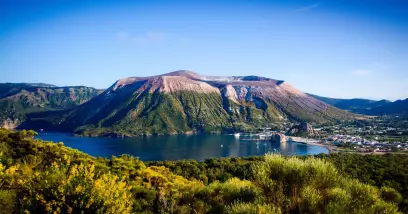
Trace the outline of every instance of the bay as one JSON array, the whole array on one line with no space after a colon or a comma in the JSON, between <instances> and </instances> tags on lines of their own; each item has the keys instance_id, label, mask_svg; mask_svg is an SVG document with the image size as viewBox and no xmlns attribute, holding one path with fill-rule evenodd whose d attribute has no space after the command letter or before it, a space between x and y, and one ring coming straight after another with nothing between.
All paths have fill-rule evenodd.
<instances>
[{"instance_id":1,"label":"bay","mask_svg":"<svg viewBox=\"0 0 408 214\"><path fill-rule=\"evenodd\" d=\"M138 157L143 161L153 161L170 160L193 159L200 161L210 158L228 157L258 156L270 152L285 155L315 155L321 153L328 153L327 149L319 146L309 145L294 142L282 143L274 143L266 141L261 141L258 143L255 141L243 141L232 135L214 135L208 134L186 135L158 136L137 137L127 138L91 137L79 137L66 133L62 133L50 132L52 133L39 132L38 138L46 141L61 142L66 146L76 149L96 157L106 157L110 158L113 155L118 156L122 154L129 154Z\"/></svg>"}]
</instances>

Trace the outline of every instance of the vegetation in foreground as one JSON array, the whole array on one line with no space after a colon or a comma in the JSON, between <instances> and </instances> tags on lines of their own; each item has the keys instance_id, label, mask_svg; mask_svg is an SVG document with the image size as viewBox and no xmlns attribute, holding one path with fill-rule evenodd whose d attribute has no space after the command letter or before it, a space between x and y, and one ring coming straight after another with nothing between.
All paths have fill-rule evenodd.
<instances>
[{"instance_id":1,"label":"vegetation in foreground","mask_svg":"<svg viewBox=\"0 0 408 214\"><path fill-rule=\"evenodd\" d=\"M0 212L9 213L162 213L398 213L398 206L402 200L401 194L393 188L385 186L378 188L343 175L330 160L332 157L317 158L313 157L300 158L294 157L284 157L274 154L261 157L240 159L236 158L222 159L226 167L217 167L217 160L208 160L203 163L196 162L188 167L179 167L185 162L159 162L146 164L130 156L113 157L110 159L96 158L66 147L61 143L57 144L33 139L35 132L29 131L11 132L0 128ZM181 176L178 168L189 169L186 177ZM177 167L167 166L172 163Z\"/></svg>"}]
</instances>

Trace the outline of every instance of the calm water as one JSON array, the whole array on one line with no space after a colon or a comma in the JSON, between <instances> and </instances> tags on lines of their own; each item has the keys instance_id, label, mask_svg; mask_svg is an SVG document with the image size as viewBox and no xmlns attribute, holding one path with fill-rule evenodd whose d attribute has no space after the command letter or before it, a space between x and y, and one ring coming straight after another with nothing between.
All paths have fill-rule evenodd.
<instances>
[{"instance_id":1,"label":"calm water","mask_svg":"<svg viewBox=\"0 0 408 214\"><path fill-rule=\"evenodd\" d=\"M38 138L48 141L63 142L66 146L74 148L94 156L110 157L113 155L129 154L139 157L142 161L159 160L195 159L201 161L208 158L221 157L229 157L246 156L263 155L268 152L278 152L284 155L312 155L322 153L328 153L328 150L322 147L307 145L299 143L290 143L282 144L266 142L261 142L257 145L255 141L243 141L238 139L231 135L187 135L165 136L133 137L135 138L108 138L102 137L98 138L82 137L77 137L64 133L39 133Z\"/></svg>"}]
</instances>

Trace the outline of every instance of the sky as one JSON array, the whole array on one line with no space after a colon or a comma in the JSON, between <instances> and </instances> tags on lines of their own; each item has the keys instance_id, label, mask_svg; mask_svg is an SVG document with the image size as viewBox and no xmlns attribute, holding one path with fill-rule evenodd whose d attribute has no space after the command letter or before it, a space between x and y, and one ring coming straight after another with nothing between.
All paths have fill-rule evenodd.
<instances>
[{"instance_id":1,"label":"sky","mask_svg":"<svg viewBox=\"0 0 408 214\"><path fill-rule=\"evenodd\" d=\"M190 70L203 75L228 76L258 75L286 81L302 91L323 96L340 98L403 99L408 98L408 0L288 0L182 1L135 0L131 1L83 0L74 1L62 0L0 0L0 82L14 82L47 83L61 86L82 85L100 88L107 88L120 78L135 76L148 76L166 73L177 70Z\"/></svg>"}]
</instances>

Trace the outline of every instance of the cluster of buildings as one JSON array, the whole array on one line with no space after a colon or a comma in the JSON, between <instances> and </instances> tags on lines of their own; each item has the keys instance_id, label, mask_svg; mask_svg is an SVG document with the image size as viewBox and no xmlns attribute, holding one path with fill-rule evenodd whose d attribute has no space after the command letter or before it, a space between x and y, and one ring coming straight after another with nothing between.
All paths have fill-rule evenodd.
<instances>
[{"instance_id":1,"label":"cluster of buildings","mask_svg":"<svg viewBox=\"0 0 408 214\"><path fill-rule=\"evenodd\" d=\"M321 128L323 132L324 131L327 131L336 134L344 134L344 133L348 134L363 135L392 135L396 136L407 135L408 133L408 122L407 120L407 124L402 124L390 122L386 123L376 122L372 122L369 124L365 125L347 124L343 124L325 127Z\"/></svg>"},{"instance_id":2,"label":"cluster of buildings","mask_svg":"<svg viewBox=\"0 0 408 214\"><path fill-rule=\"evenodd\" d=\"M378 141L378 138L371 140L366 139L359 136L344 135L340 134L337 134L327 137L326 142L333 145L341 147L346 147L354 149L360 152L382 152L403 151L408 151L408 142L382 142Z\"/></svg>"},{"instance_id":3,"label":"cluster of buildings","mask_svg":"<svg viewBox=\"0 0 408 214\"><path fill-rule=\"evenodd\" d=\"M312 127L310 124L304 123L294 123L287 121L282 124L280 132L282 135L316 139L322 143L333 148L333 150L349 150L361 152L403 152L408 154L408 119L395 117L377 117L369 120L365 120L347 121L342 123L332 124L327 124L323 126ZM283 138L278 138L275 133L274 135L278 140Z\"/></svg>"}]
</instances>

